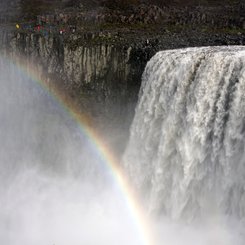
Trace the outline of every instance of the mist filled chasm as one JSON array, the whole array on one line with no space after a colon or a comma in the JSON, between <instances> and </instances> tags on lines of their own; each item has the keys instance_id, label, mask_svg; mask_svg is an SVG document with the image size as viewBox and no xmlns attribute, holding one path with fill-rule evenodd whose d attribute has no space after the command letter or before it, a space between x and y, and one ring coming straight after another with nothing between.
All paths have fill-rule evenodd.
<instances>
[{"instance_id":1,"label":"mist filled chasm","mask_svg":"<svg viewBox=\"0 0 245 245\"><path fill-rule=\"evenodd\" d=\"M51 245L84 244L88 245L103 244L141 244L141 239L137 228L123 196L113 176L112 172L101 157L92 141L82 133L77 122L73 119L47 90L10 62L0 58L0 137L1 141L0 156L0 243L6 245Z\"/></svg>"}]
</instances>

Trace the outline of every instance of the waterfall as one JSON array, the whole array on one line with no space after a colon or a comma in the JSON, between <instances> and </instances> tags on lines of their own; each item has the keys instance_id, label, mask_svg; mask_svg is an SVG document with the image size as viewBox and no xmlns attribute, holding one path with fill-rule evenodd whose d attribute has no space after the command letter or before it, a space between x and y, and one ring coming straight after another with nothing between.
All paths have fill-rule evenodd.
<instances>
[{"instance_id":1,"label":"waterfall","mask_svg":"<svg viewBox=\"0 0 245 245\"><path fill-rule=\"evenodd\" d=\"M142 84L134 120L131 127L130 138L123 159L124 164L131 176L136 188L140 190L147 203L151 212L164 214L173 219L192 219L209 215L222 215L231 216L240 219L245 216L245 69L245 47L232 46L234 47L213 47L191 48L158 52L147 64L142 79Z\"/></svg>"}]
</instances>

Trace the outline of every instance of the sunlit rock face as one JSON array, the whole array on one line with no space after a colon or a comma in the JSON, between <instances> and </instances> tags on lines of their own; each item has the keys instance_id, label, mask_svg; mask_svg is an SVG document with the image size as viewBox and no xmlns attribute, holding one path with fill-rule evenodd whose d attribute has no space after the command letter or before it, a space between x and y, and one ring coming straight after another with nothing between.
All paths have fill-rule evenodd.
<instances>
[{"instance_id":1,"label":"sunlit rock face","mask_svg":"<svg viewBox=\"0 0 245 245\"><path fill-rule=\"evenodd\" d=\"M137 187L146 198L150 211L163 214L174 219L192 220L198 218L204 219L221 215L240 220L244 219L245 215L245 141L244 121L245 117L245 47L216 47L194 48L165 51L157 53L148 63L143 76L141 91L135 117L131 129L130 140L124 156L125 165Z\"/></svg>"}]
</instances>

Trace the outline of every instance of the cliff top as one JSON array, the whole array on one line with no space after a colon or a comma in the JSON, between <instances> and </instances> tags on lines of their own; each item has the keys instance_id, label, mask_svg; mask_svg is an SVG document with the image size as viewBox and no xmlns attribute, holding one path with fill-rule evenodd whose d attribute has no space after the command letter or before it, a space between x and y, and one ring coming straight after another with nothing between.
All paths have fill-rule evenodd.
<instances>
[{"instance_id":1,"label":"cliff top","mask_svg":"<svg viewBox=\"0 0 245 245\"><path fill-rule=\"evenodd\" d=\"M107 39L107 32L114 33L123 33L129 35L140 32L152 35L171 33L195 30L202 32L215 33L219 32L223 33L245 33L244 0L201 0L197 1L191 0L178 0L172 1L154 0L150 1L146 0L49 0L14 0L8 5L6 0L2 0L0 4L0 27L6 26L10 29L18 29L17 32L30 32L39 33L42 35L56 34L61 35L66 35L90 32L100 33L104 32Z\"/></svg>"}]
</instances>

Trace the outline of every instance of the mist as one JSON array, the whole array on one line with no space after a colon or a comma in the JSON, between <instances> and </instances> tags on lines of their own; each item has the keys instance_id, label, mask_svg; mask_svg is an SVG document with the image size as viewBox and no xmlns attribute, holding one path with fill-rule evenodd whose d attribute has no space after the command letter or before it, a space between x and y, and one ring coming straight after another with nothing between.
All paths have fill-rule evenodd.
<instances>
[{"instance_id":1,"label":"mist","mask_svg":"<svg viewBox=\"0 0 245 245\"><path fill-rule=\"evenodd\" d=\"M27 245L40 244L60 245L64 244L140 244L140 237L132 217L125 202L125 198L122 194L113 178L111 171L101 159L95 147L82 133L78 125L55 99L35 81L30 78L10 62L0 58L0 117L1 121L0 128L1 141L0 156L0 243L7 245L23 244Z\"/></svg>"}]
</instances>

